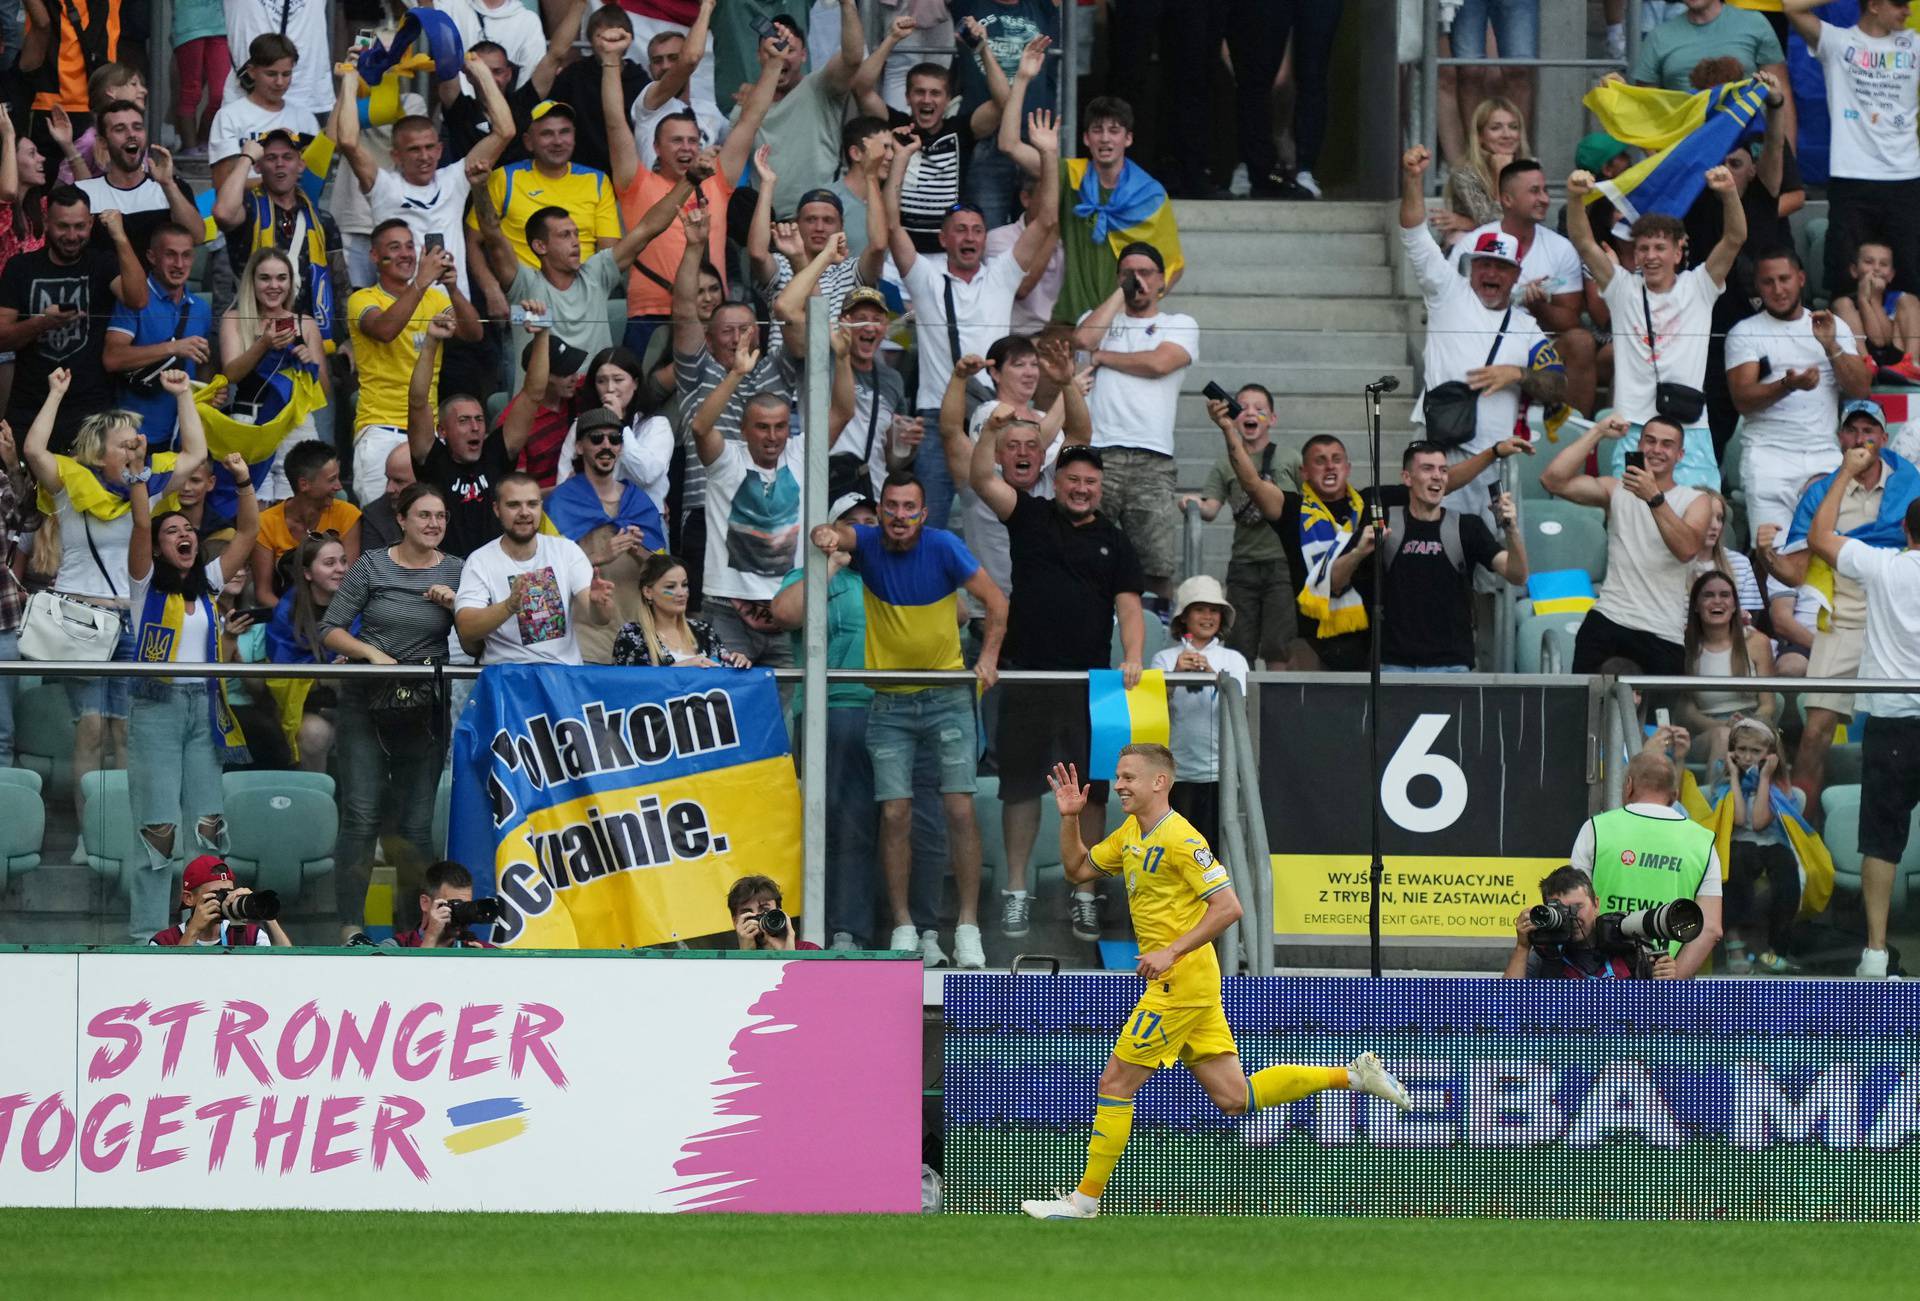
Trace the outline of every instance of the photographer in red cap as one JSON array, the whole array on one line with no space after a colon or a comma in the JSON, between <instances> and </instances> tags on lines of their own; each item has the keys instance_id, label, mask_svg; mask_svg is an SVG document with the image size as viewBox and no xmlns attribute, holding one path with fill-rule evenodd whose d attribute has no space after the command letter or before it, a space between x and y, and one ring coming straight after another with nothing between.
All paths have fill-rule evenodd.
<instances>
[{"instance_id":1,"label":"photographer in red cap","mask_svg":"<svg viewBox=\"0 0 1920 1301\"><path fill-rule=\"evenodd\" d=\"M184 925L177 924L152 936L150 945L174 947L292 947L292 942L277 920L270 917L261 919L262 924L229 921L223 914L223 905L235 898L254 894L248 887L238 885L231 867L214 855L199 855L185 866L180 905L188 911Z\"/></svg>"}]
</instances>

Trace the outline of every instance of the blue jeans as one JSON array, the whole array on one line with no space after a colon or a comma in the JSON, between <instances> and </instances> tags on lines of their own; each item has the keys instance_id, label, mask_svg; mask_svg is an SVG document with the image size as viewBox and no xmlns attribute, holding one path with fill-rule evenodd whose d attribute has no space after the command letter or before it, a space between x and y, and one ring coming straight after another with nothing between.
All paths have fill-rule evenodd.
<instances>
[{"instance_id":1,"label":"blue jeans","mask_svg":"<svg viewBox=\"0 0 1920 1301\"><path fill-rule=\"evenodd\" d=\"M147 678L132 701L128 730L128 783L132 813L147 853L147 863L129 872L130 937L136 943L144 943L168 924L175 890L176 867L203 853L224 853L227 840L223 817L223 769L212 732L208 685L202 680L178 680L169 684ZM165 852L145 837L147 828L171 830L171 843Z\"/></svg>"},{"instance_id":2,"label":"blue jeans","mask_svg":"<svg viewBox=\"0 0 1920 1301\"><path fill-rule=\"evenodd\" d=\"M132 679L125 676L98 678L66 678L63 683L75 718L93 715L125 720L129 714ZM111 662L133 662L135 648L134 613L122 610L123 623Z\"/></svg>"},{"instance_id":3,"label":"blue jeans","mask_svg":"<svg viewBox=\"0 0 1920 1301\"><path fill-rule=\"evenodd\" d=\"M941 439L938 434L940 413L938 408L919 409L917 414L925 420L928 433L917 449L913 469L924 489L927 510L926 527L947 529L957 488L952 478Z\"/></svg>"},{"instance_id":4,"label":"blue jeans","mask_svg":"<svg viewBox=\"0 0 1920 1301\"><path fill-rule=\"evenodd\" d=\"M13 767L15 753L14 742L15 737L14 710L18 679L12 676L0 676L0 767ZM0 661L18 661L18 631L0 631Z\"/></svg>"},{"instance_id":5,"label":"blue jeans","mask_svg":"<svg viewBox=\"0 0 1920 1301\"><path fill-rule=\"evenodd\" d=\"M971 687L958 687L906 692L876 692L870 705L867 739L875 798L881 801L908 799L915 794L918 755L931 752L937 764L939 794L975 792L978 761L978 743Z\"/></svg>"},{"instance_id":6,"label":"blue jeans","mask_svg":"<svg viewBox=\"0 0 1920 1301\"><path fill-rule=\"evenodd\" d=\"M432 815L444 748L433 725L403 734L378 731L370 713L370 690L348 683L340 688L334 765L340 776L340 831L335 856L336 906L340 923L358 928L364 919L364 904L383 811L393 811L399 831L419 859L415 871L432 861ZM397 901L406 891L396 890Z\"/></svg>"},{"instance_id":7,"label":"blue jeans","mask_svg":"<svg viewBox=\"0 0 1920 1301\"><path fill-rule=\"evenodd\" d=\"M990 138L977 142L968 165L964 198L981 209L988 229L1014 221L1021 213L1020 195L1023 184L1023 174L1015 163L999 149L995 140Z\"/></svg>"},{"instance_id":8,"label":"blue jeans","mask_svg":"<svg viewBox=\"0 0 1920 1301\"><path fill-rule=\"evenodd\" d=\"M830 795L827 801L826 886L827 930L848 933L860 948L872 947L879 866L876 851L877 807L873 799L873 775L866 747L867 711L864 707L828 708L827 764Z\"/></svg>"},{"instance_id":9,"label":"blue jeans","mask_svg":"<svg viewBox=\"0 0 1920 1301\"><path fill-rule=\"evenodd\" d=\"M1450 34L1451 48L1454 58L1486 58L1486 32L1490 23L1494 29L1500 58L1538 58L1539 22L1539 0L1462 0L1456 12Z\"/></svg>"}]
</instances>

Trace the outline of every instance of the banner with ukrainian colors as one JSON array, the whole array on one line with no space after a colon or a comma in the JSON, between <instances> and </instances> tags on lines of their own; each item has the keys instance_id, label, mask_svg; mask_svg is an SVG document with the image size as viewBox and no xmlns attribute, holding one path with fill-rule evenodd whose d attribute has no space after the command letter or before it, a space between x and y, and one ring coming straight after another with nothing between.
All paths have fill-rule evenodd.
<instances>
[{"instance_id":1,"label":"banner with ukrainian colors","mask_svg":"<svg viewBox=\"0 0 1920 1301\"><path fill-rule=\"evenodd\" d=\"M1088 672L1089 715L1091 738L1087 778L1102 781L1113 779L1122 747L1139 743L1170 744L1170 724L1164 675L1160 669L1144 670L1134 688L1126 688L1121 671L1102 669Z\"/></svg>"},{"instance_id":2,"label":"banner with ukrainian colors","mask_svg":"<svg viewBox=\"0 0 1920 1301\"><path fill-rule=\"evenodd\" d=\"M639 947L731 930L724 897L731 882L748 873L770 876L796 904L802 885L800 797L772 672L501 665L485 669L456 729L449 852L485 882L492 864L492 889L506 908L492 938L502 946L553 949Z\"/></svg>"}]
</instances>

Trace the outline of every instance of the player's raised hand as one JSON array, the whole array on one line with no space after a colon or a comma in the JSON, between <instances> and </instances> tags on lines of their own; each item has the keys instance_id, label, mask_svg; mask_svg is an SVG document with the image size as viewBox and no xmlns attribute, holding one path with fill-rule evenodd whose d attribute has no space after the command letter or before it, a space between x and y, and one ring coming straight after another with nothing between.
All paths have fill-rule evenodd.
<instances>
[{"instance_id":1,"label":"player's raised hand","mask_svg":"<svg viewBox=\"0 0 1920 1301\"><path fill-rule=\"evenodd\" d=\"M1077 772L1077 766L1070 764L1056 764L1049 775L1048 780L1056 801L1057 810L1063 818L1077 816L1088 804L1088 790L1081 785Z\"/></svg>"}]
</instances>

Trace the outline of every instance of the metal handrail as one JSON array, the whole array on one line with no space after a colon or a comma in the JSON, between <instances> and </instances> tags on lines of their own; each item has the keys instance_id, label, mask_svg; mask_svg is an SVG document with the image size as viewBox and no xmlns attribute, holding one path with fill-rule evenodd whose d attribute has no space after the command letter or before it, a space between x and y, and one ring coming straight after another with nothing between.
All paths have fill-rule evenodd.
<instances>
[{"instance_id":1,"label":"metal handrail","mask_svg":"<svg viewBox=\"0 0 1920 1301\"><path fill-rule=\"evenodd\" d=\"M483 665L221 663L204 665L118 661L96 662L0 660L0 677L114 677L350 680L362 678L385 680L475 680L481 675ZM887 686L944 686L973 685L978 678L968 670L898 670L830 669L825 672L829 682ZM1002 681L1044 683L1085 682L1088 670L1008 670L999 673ZM1167 683L1182 685L1211 685L1215 678L1208 672L1165 673ZM773 668L776 681L803 682L806 673L801 668ZM564 672L575 666L553 665L553 670Z\"/></svg>"},{"instance_id":2,"label":"metal handrail","mask_svg":"<svg viewBox=\"0 0 1920 1301\"><path fill-rule=\"evenodd\" d=\"M1182 510L1183 538L1182 573L1188 577L1203 573L1203 533L1205 520L1197 500L1188 500Z\"/></svg>"}]
</instances>

